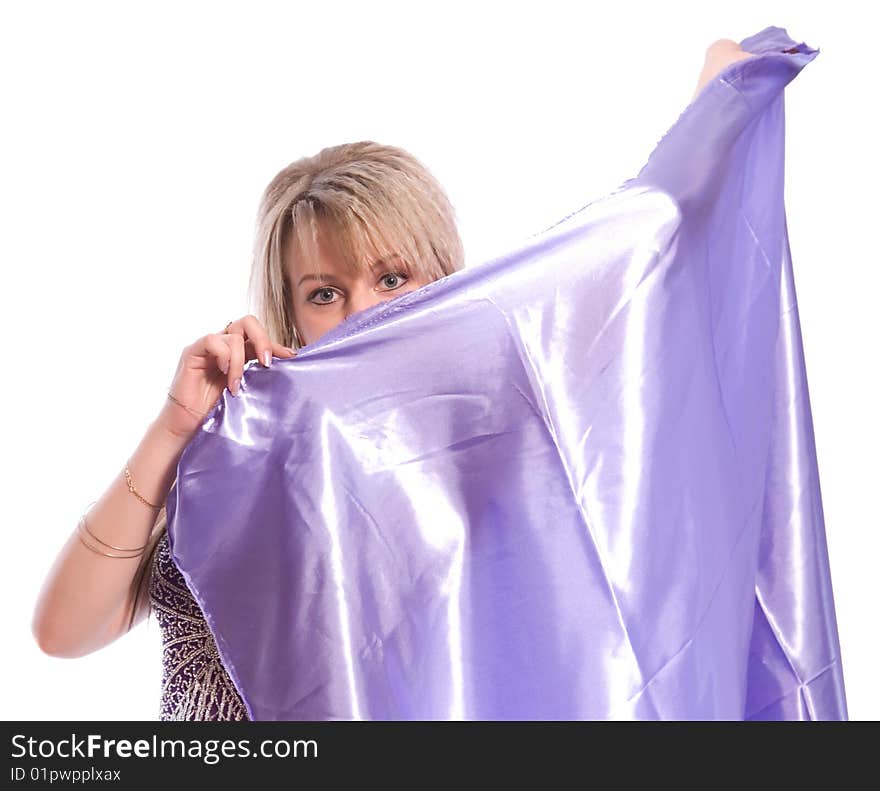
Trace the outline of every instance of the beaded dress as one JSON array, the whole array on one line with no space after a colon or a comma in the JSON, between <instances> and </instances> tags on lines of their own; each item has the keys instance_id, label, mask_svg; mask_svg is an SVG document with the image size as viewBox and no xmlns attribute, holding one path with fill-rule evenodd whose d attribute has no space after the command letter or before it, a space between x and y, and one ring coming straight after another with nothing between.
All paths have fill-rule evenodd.
<instances>
[{"instance_id":1,"label":"beaded dress","mask_svg":"<svg viewBox=\"0 0 880 791\"><path fill-rule=\"evenodd\" d=\"M151 566L149 587L150 607L160 626L163 645L163 665L159 720L213 721L248 720L249 716L242 700L220 658L215 641L202 612L171 556L166 531L159 540Z\"/></svg>"}]
</instances>

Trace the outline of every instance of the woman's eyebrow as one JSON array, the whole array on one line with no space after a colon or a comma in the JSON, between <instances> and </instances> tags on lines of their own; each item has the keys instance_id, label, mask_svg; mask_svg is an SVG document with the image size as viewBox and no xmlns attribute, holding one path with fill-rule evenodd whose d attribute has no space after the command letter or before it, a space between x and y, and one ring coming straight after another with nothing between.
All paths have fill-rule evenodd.
<instances>
[{"instance_id":1,"label":"woman's eyebrow","mask_svg":"<svg viewBox=\"0 0 880 791\"><path fill-rule=\"evenodd\" d=\"M400 255L398 253L394 253L387 256L380 258L376 259L372 265L371 263L371 268L376 268L385 264L393 260L400 259Z\"/></svg>"},{"instance_id":2,"label":"woman's eyebrow","mask_svg":"<svg viewBox=\"0 0 880 791\"><path fill-rule=\"evenodd\" d=\"M313 280L326 281L332 279L332 275L324 274L310 273L302 276L298 281L297 286L308 280ZM371 264L371 269L375 269L391 261L400 259L402 257L397 253L393 253L393 254L377 259Z\"/></svg>"},{"instance_id":3,"label":"woman's eyebrow","mask_svg":"<svg viewBox=\"0 0 880 791\"><path fill-rule=\"evenodd\" d=\"M304 281L309 280L315 280L326 281L331 279L331 276L326 274L321 274L309 273L301 277L297 285L300 286Z\"/></svg>"}]
</instances>

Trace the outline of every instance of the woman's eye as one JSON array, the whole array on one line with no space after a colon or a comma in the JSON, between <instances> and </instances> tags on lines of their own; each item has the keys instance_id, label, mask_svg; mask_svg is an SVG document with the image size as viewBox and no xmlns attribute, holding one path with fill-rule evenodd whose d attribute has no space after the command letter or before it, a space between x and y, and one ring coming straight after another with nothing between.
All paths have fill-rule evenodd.
<instances>
[{"instance_id":1,"label":"woman's eye","mask_svg":"<svg viewBox=\"0 0 880 791\"><path fill-rule=\"evenodd\" d=\"M316 297L321 297L315 304L331 304L335 301L331 297L336 293L335 289L326 287L315 290L310 297L310 301L314 301ZM323 297L328 296L329 294L329 299L325 300Z\"/></svg>"},{"instance_id":2,"label":"woman's eye","mask_svg":"<svg viewBox=\"0 0 880 791\"><path fill-rule=\"evenodd\" d=\"M388 290L392 290L400 287L409 277L403 273L387 273L381 278L388 284L389 279L392 281L389 286Z\"/></svg>"}]
</instances>

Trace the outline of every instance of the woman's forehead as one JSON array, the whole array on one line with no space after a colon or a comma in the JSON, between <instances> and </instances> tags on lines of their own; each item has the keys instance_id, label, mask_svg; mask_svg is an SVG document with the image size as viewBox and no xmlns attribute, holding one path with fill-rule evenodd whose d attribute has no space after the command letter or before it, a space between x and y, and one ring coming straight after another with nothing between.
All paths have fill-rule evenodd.
<instances>
[{"instance_id":1,"label":"woman's forehead","mask_svg":"<svg viewBox=\"0 0 880 791\"><path fill-rule=\"evenodd\" d=\"M354 276L369 275L371 271L387 264L398 263L402 260L397 251L392 249L382 251L378 250L372 245L358 245L356 241L346 237L326 221L315 222L314 232L298 233L294 232L290 233L286 253L290 269L298 275L314 272L330 272Z\"/></svg>"}]
</instances>

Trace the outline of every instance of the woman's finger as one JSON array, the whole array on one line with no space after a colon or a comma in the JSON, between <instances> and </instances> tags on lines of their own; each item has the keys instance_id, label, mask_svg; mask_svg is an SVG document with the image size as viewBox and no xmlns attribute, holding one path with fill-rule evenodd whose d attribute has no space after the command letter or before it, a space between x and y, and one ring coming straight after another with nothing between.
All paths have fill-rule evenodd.
<instances>
[{"instance_id":1,"label":"woman's finger","mask_svg":"<svg viewBox=\"0 0 880 791\"><path fill-rule=\"evenodd\" d=\"M291 357L297 354L297 350L285 346L279 343L273 343L273 349L274 355L280 358Z\"/></svg>"},{"instance_id":2,"label":"woman's finger","mask_svg":"<svg viewBox=\"0 0 880 791\"><path fill-rule=\"evenodd\" d=\"M230 362L227 374L228 387L233 396L237 396L240 386L245 361L244 340L244 336L236 332L222 336L230 351Z\"/></svg>"},{"instance_id":3,"label":"woman's finger","mask_svg":"<svg viewBox=\"0 0 880 791\"><path fill-rule=\"evenodd\" d=\"M293 356L283 345L275 343L271 340L265 327L254 315L249 314L232 323L229 331L241 334L245 341L245 355L247 360L256 359L265 367L271 367L272 356L285 357Z\"/></svg>"},{"instance_id":4,"label":"woman's finger","mask_svg":"<svg viewBox=\"0 0 880 791\"><path fill-rule=\"evenodd\" d=\"M265 367L270 367L273 350L273 345L264 326L255 316L249 314L241 318L240 323L245 332L246 346L246 354L249 359L257 359Z\"/></svg>"},{"instance_id":5,"label":"woman's finger","mask_svg":"<svg viewBox=\"0 0 880 791\"><path fill-rule=\"evenodd\" d=\"M209 334L202 339L202 344L206 354L212 357L217 367L225 376L228 372L231 359L231 354L229 346L225 341L223 335L217 334Z\"/></svg>"}]
</instances>

